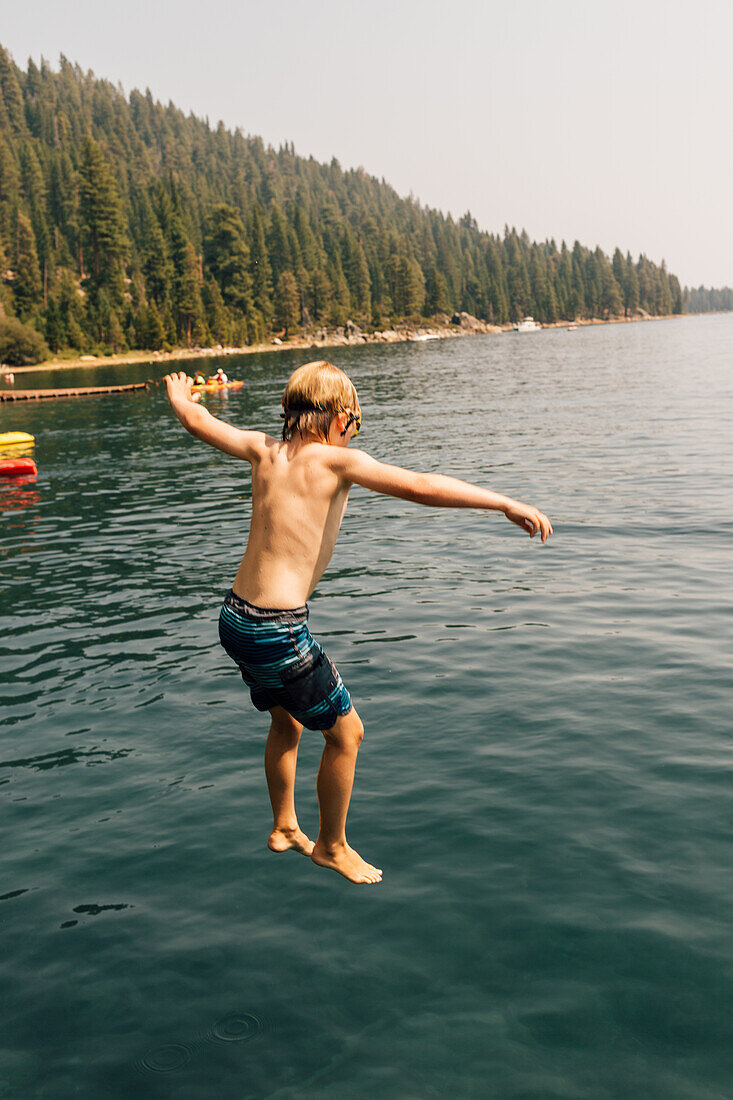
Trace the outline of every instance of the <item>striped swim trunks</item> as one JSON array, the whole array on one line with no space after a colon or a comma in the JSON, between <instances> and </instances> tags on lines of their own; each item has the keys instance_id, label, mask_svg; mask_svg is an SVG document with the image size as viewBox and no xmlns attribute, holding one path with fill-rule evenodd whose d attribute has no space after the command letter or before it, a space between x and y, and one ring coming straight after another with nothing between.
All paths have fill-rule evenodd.
<instances>
[{"instance_id":1,"label":"striped swim trunks","mask_svg":"<svg viewBox=\"0 0 733 1100\"><path fill-rule=\"evenodd\" d=\"M243 680L249 689L254 706L262 712L279 705L306 727L313 730L328 730L335 724L337 717L348 713L352 706L352 700L335 666L312 636L307 626L308 606L282 610L256 607L230 590L223 603L219 619L219 636L223 648L240 669Z\"/></svg>"}]
</instances>

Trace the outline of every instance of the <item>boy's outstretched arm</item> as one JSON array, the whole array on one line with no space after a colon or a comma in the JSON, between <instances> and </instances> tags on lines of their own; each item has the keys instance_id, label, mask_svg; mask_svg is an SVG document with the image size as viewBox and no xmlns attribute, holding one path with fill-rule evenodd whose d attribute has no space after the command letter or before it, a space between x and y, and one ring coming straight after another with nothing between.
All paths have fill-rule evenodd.
<instances>
[{"instance_id":1,"label":"boy's outstretched arm","mask_svg":"<svg viewBox=\"0 0 733 1100\"><path fill-rule=\"evenodd\" d=\"M532 537L540 531L543 544L554 530L547 516L536 508L513 499L455 478L439 474L424 474L379 462L363 451L339 449L337 461L341 474L349 481L374 491L431 506L469 508L501 511L512 522L526 530Z\"/></svg>"},{"instance_id":2,"label":"boy's outstretched arm","mask_svg":"<svg viewBox=\"0 0 733 1100\"><path fill-rule=\"evenodd\" d=\"M257 456L265 439L265 434L261 432L240 430L214 417L198 403L201 394L192 392L193 380L182 371L165 376L168 398L175 415L190 434L231 455L251 461Z\"/></svg>"}]
</instances>

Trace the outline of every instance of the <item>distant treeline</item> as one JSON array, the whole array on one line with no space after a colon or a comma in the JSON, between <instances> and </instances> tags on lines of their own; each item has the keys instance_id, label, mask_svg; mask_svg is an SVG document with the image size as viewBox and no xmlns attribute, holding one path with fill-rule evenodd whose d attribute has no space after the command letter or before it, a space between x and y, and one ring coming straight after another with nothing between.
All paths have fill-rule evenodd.
<instances>
[{"instance_id":1,"label":"distant treeline","mask_svg":"<svg viewBox=\"0 0 733 1100\"><path fill-rule=\"evenodd\" d=\"M506 323L530 314L542 322L647 312L655 316L683 312L683 297L678 279L648 259L551 241L536 243L509 227L502 236L481 232L469 213L457 221L398 194L362 169L343 171L336 160L327 165L297 156L291 144L274 151L257 138L226 130L134 90L130 95L61 58L57 73L45 61L22 72L0 46L0 312L39 331L53 351L70 348L82 351L259 342L275 332L287 334L301 327L342 325L348 319L374 328L463 310L489 322Z\"/></svg>"},{"instance_id":2,"label":"distant treeline","mask_svg":"<svg viewBox=\"0 0 733 1100\"><path fill-rule=\"evenodd\" d=\"M702 286L696 288L685 288L684 295L685 310L689 313L701 313L733 310L733 289L728 287L716 289Z\"/></svg>"}]
</instances>

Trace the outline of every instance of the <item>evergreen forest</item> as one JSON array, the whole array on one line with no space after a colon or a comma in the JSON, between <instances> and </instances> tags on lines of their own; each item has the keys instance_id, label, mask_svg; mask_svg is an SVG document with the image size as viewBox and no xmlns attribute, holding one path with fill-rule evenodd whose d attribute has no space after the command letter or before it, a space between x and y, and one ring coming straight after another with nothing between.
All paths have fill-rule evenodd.
<instances>
[{"instance_id":1,"label":"evergreen forest","mask_svg":"<svg viewBox=\"0 0 733 1100\"><path fill-rule=\"evenodd\" d=\"M733 288L725 287L717 289L701 286L697 288L685 288L684 297L685 310L689 313L699 313L733 311Z\"/></svg>"},{"instance_id":2,"label":"evergreen forest","mask_svg":"<svg viewBox=\"0 0 733 1100\"><path fill-rule=\"evenodd\" d=\"M501 236L481 231L469 212L457 221L406 197L362 169L350 170L298 156L290 144L276 150L237 129L236 133L154 100L149 91L129 93L61 58L56 71L45 60L21 70L0 46L0 326L17 341L56 353L251 344L352 321L369 330L465 311L489 323L508 323L530 314L542 322L635 314L668 315L684 311L679 279L649 258L550 240L540 243L508 227Z\"/></svg>"}]
</instances>

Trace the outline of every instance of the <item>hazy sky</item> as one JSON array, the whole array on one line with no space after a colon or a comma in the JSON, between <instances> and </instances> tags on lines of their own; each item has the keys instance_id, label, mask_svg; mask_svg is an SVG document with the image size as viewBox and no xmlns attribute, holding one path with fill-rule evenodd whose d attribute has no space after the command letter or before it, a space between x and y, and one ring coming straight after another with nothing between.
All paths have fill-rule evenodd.
<instances>
[{"instance_id":1,"label":"hazy sky","mask_svg":"<svg viewBox=\"0 0 733 1100\"><path fill-rule=\"evenodd\" d=\"M733 285L733 142L731 138L733 7L727 0L635 0L602 4L594 0L440 1L273 0L269 3L222 0L126 0L109 8L98 0L3 0L0 41L23 69L29 56L57 65L59 54L129 90L150 88L156 98L278 144L291 140L299 154L359 166L426 204L460 216L469 208L483 229L501 232L505 223L527 230L533 239L555 238L646 254L657 263L663 259L684 284Z\"/></svg>"}]
</instances>

